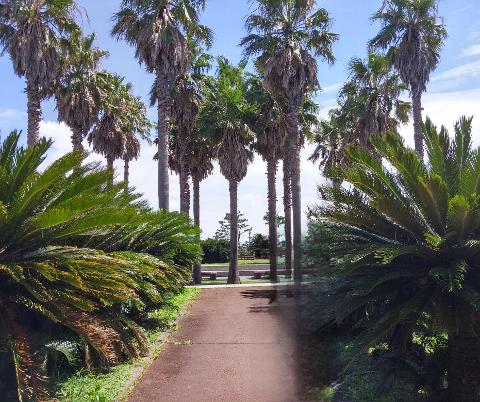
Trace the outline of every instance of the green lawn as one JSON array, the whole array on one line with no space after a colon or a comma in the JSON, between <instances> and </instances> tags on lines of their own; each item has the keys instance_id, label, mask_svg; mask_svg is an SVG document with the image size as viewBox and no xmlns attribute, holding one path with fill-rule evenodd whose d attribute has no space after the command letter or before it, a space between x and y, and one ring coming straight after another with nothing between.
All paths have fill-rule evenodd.
<instances>
[{"instance_id":1,"label":"green lawn","mask_svg":"<svg viewBox=\"0 0 480 402\"><path fill-rule=\"evenodd\" d=\"M90 372L82 370L57 385L56 398L62 402L112 402L124 391L125 385L136 369L141 369L146 367L151 363L152 359L146 358L142 358L129 363L122 364L115 367L108 373ZM169 330L175 330L175 322L177 318L186 307L194 301L200 292L198 288L186 288L179 294L174 296L162 307L149 313L150 320L155 324L146 330L149 343L151 347L155 347L154 356L160 352L162 344L156 345L162 334Z\"/></svg>"},{"instance_id":2,"label":"green lawn","mask_svg":"<svg viewBox=\"0 0 480 402\"><path fill-rule=\"evenodd\" d=\"M258 265L256 264L263 265L268 265L270 260L266 259L257 259L255 260L239 260L238 262L239 266L246 265ZM202 264L202 267L217 266L227 266L229 265L228 261L227 263L218 263ZM284 260L283 258L279 258L278 263L279 264L283 264Z\"/></svg>"}]
</instances>

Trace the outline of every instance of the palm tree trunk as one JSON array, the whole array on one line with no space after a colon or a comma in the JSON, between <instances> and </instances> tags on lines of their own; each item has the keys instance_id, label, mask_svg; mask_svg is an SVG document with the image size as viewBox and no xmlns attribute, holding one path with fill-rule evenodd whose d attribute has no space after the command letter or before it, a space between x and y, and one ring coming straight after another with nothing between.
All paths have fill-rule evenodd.
<instances>
[{"instance_id":1,"label":"palm tree trunk","mask_svg":"<svg viewBox=\"0 0 480 402\"><path fill-rule=\"evenodd\" d=\"M231 218L230 227L230 260L229 267L228 284L239 284L240 282L239 274L238 269L238 210L237 206L238 200L238 183L234 180L229 180L230 206L230 220Z\"/></svg>"},{"instance_id":2,"label":"palm tree trunk","mask_svg":"<svg viewBox=\"0 0 480 402\"><path fill-rule=\"evenodd\" d=\"M107 163L107 170L109 170L113 175L114 169L114 162L113 158L109 157L106 157Z\"/></svg>"},{"instance_id":3,"label":"palm tree trunk","mask_svg":"<svg viewBox=\"0 0 480 402\"><path fill-rule=\"evenodd\" d=\"M169 210L169 185L168 162L168 123L171 100L171 92L166 80L162 79L162 75L161 71L157 70L157 93L158 103L157 101L158 121L157 127L158 135L158 189L159 209Z\"/></svg>"},{"instance_id":4,"label":"palm tree trunk","mask_svg":"<svg viewBox=\"0 0 480 402\"><path fill-rule=\"evenodd\" d=\"M292 155L291 164L291 181L292 203L293 240L293 260L294 268L293 272L295 281L301 281L302 277L302 221L301 194L300 171L300 149L301 151L298 114L295 110L286 115L287 133L289 138L287 150Z\"/></svg>"},{"instance_id":5,"label":"palm tree trunk","mask_svg":"<svg viewBox=\"0 0 480 402\"><path fill-rule=\"evenodd\" d=\"M129 161L130 160L126 159L124 161L124 182L125 190L128 191L129 183Z\"/></svg>"},{"instance_id":6,"label":"palm tree trunk","mask_svg":"<svg viewBox=\"0 0 480 402\"><path fill-rule=\"evenodd\" d=\"M449 401L462 402L480 402L480 337L460 332L458 333L450 333L448 337L448 385Z\"/></svg>"},{"instance_id":7,"label":"palm tree trunk","mask_svg":"<svg viewBox=\"0 0 480 402\"><path fill-rule=\"evenodd\" d=\"M35 351L27 330L21 325L13 311L5 306L2 310L2 317L9 335L9 346L12 353L16 373L18 392L18 398L20 402L39 402L49 400L44 378L40 375L41 366L40 362L35 361Z\"/></svg>"},{"instance_id":8,"label":"palm tree trunk","mask_svg":"<svg viewBox=\"0 0 480 402\"><path fill-rule=\"evenodd\" d=\"M83 151L84 149L83 145L82 144L83 139L82 130L77 127L71 127L72 132L71 139L74 152L75 151Z\"/></svg>"},{"instance_id":9,"label":"palm tree trunk","mask_svg":"<svg viewBox=\"0 0 480 402\"><path fill-rule=\"evenodd\" d=\"M422 121L422 110L421 97L422 93L420 89L416 88L412 88L412 104L413 114L414 134L415 150L419 157L423 160L424 152L423 145L424 143L423 138L422 127L421 129Z\"/></svg>"},{"instance_id":10,"label":"palm tree trunk","mask_svg":"<svg viewBox=\"0 0 480 402\"><path fill-rule=\"evenodd\" d=\"M286 144L285 148L283 162L283 197L285 221L284 225L285 239L285 263L286 277L291 277L292 273L293 250L292 249L292 218L291 204L292 200L291 187L291 168L290 164L291 162L289 154L287 150L288 146Z\"/></svg>"},{"instance_id":11,"label":"palm tree trunk","mask_svg":"<svg viewBox=\"0 0 480 402\"><path fill-rule=\"evenodd\" d=\"M190 195L189 174L190 176L189 167L189 155L188 134L184 131L180 139L180 172L179 176L180 186L180 212L188 214L190 213Z\"/></svg>"},{"instance_id":12,"label":"palm tree trunk","mask_svg":"<svg viewBox=\"0 0 480 402\"><path fill-rule=\"evenodd\" d=\"M30 78L27 78L27 90L26 88L27 96L28 122L27 144L29 148L33 146L39 141L40 122L42 117L41 102L41 97L40 92L38 88L33 82Z\"/></svg>"},{"instance_id":13,"label":"palm tree trunk","mask_svg":"<svg viewBox=\"0 0 480 402\"><path fill-rule=\"evenodd\" d=\"M272 158L272 155L267 162L268 193L268 204L269 226L270 269L270 279L273 283L278 281L277 270L277 211L276 205L277 203L276 186L277 159L274 154Z\"/></svg>"},{"instance_id":14,"label":"palm tree trunk","mask_svg":"<svg viewBox=\"0 0 480 402\"><path fill-rule=\"evenodd\" d=\"M194 224L196 227L200 227L200 183L198 179L193 178L193 206ZM193 269L193 279L195 284L201 284L202 280L201 271L201 264L194 264Z\"/></svg>"}]
</instances>

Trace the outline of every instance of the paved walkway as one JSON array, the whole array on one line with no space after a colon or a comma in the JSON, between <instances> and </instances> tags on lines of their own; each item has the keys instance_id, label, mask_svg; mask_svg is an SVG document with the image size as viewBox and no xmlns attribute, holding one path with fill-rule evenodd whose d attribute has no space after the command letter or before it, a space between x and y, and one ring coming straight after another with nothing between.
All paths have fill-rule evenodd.
<instances>
[{"instance_id":1,"label":"paved walkway","mask_svg":"<svg viewBox=\"0 0 480 402\"><path fill-rule=\"evenodd\" d=\"M296 350L294 331L294 303L291 290L286 287L278 288L224 288L204 289L196 302L190 309L190 313L180 320L180 330L172 336L165 348L145 374L129 398L129 402L293 402L300 400L297 396L297 373Z\"/></svg>"}]
</instances>

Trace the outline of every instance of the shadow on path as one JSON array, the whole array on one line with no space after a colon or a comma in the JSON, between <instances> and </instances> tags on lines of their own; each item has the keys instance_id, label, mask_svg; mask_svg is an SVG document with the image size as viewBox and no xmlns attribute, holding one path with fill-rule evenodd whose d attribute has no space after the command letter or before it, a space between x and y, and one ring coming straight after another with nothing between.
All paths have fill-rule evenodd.
<instances>
[{"instance_id":1,"label":"shadow on path","mask_svg":"<svg viewBox=\"0 0 480 402\"><path fill-rule=\"evenodd\" d=\"M198 300L191 308L189 314L181 319L179 331L173 335L160 355L146 372L129 399L130 402L215 402L219 401L240 402L296 402L301 400L298 396L299 377L295 323L295 303L291 289L261 288L204 289Z\"/></svg>"}]
</instances>

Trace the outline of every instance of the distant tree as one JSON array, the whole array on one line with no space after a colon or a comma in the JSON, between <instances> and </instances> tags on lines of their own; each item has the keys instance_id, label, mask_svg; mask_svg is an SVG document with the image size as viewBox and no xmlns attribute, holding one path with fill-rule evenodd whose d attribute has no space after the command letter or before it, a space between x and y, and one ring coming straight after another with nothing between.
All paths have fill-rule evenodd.
<instances>
[{"instance_id":1,"label":"distant tree","mask_svg":"<svg viewBox=\"0 0 480 402\"><path fill-rule=\"evenodd\" d=\"M227 213L223 220L219 221L220 226L217 230L214 236L215 239L223 239L230 240L231 228L231 214ZM238 216L237 220L238 224L238 242L240 243L242 236L247 233L251 233L252 227L248 223L248 221L240 211L239 211L237 215Z\"/></svg>"},{"instance_id":2,"label":"distant tree","mask_svg":"<svg viewBox=\"0 0 480 402\"><path fill-rule=\"evenodd\" d=\"M249 253L253 254L257 258L268 258L270 253L270 244L269 237L258 233L253 235L251 239L248 244Z\"/></svg>"},{"instance_id":3,"label":"distant tree","mask_svg":"<svg viewBox=\"0 0 480 402\"><path fill-rule=\"evenodd\" d=\"M275 219L277 227L279 227L285 224L285 219L284 217L277 214L276 219ZM269 213L267 211L263 218L262 218L266 225L269 225L270 219Z\"/></svg>"}]
</instances>

